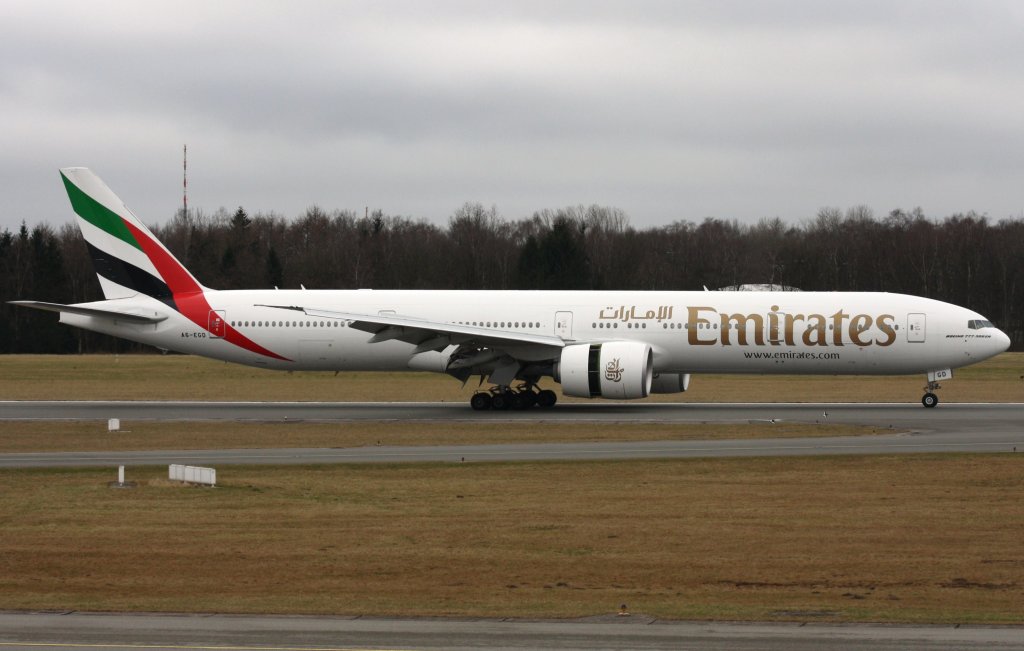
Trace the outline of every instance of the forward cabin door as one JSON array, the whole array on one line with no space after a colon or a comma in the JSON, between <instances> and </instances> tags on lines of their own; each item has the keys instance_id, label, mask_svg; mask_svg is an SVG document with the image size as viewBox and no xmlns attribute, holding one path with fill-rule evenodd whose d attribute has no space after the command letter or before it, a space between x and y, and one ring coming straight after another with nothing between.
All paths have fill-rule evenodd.
<instances>
[{"instance_id":1,"label":"forward cabin door","mask_svg":"<svg viewBox=\"0 0 1024 651\"><path fill-rule=\"evenodd\" d=\"M564 340L572 340L572 330L573 312L557 312L555 316L554 334Z\"/></svg>"},{"instance_id":2,"label":"forward cabin door","mask_svg":"<svg viewBox=\"0 0 1024 651\"><path fill-rule=\"evenodd\" d=\"M925 342L926 332L926 314L908 314L907 329L907 341L913 343L920 343Z\"/></svg>"},{"instance_id":3,"label":"forward cabin door","mask_svg":"<svg viewBox=\"0 0 1024 651\"><path fill-rule=\"evenodd\" d=\"M783 312L776 312L777 316L774 323L769 319L767 324L768 335L767 340L769 345L786 345L786 314Z\"/></svg>"}]
</instances>

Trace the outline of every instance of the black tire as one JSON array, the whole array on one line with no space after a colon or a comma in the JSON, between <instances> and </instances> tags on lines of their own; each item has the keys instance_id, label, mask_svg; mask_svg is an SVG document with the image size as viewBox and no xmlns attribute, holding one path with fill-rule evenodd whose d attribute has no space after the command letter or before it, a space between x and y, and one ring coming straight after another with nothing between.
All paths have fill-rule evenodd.
<instances>
[{"instance_id":1,"label":"black tire","mask_svg":"<svg viewBox=\"0 0 1024 651\"><path fill-rule=\"evenodd\" d=\"M523 392L516 392L511 394L510 399L510 407L515 410L527 410L531 405L528 396Z\"/></svg>"},{"instance_id":2,"label":"black tire","mask_svg":"<svg viewBox=\"0 0 1024 651\"><path fill-rule=\"evenodd\" d=\"M548 390L543 390L537 393L537 405L542 408L551 408L557 403L557 396L554 391Z\"/></svg>"},{"instance_id":3,"label":"black tire","mask_svg":"<svg viewBox=\"0 0 1024 651\"><path fill-rule=\"evenodd\" d=\"M490 395L486 393L475 393L471 398L470 405L474 410L481 411L489 410L492 405L492 400Z\"/></svg>"},{"instance_id":4,"label":"black tire","mask_svg":"<svg viewBox=\"0 0 1024 651\"><path fill-rule=\"evenodd\" d=\"M495 393L491 400L491 408L495 410L507 410L511 405L510 395L504 393Z\"/></svg>"},{"instance_id":5,"label":"black tire","mask_svg":"<svg viewBox=\"0 0 1024 651\"><path fill-rule=\"evenodd\" d=\"M924 395L922 399L922 403L924 407L929 408L934 408L938 404L939 400L937 396L933 393L928 392Z\"/></svg>"}]
</instances>

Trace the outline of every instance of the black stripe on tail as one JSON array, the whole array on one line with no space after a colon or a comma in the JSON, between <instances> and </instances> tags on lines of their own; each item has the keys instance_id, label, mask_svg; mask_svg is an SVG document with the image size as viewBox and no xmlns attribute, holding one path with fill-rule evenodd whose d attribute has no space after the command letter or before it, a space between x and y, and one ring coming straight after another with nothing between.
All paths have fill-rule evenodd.
<instances>
[{"instance_id":1,"label":"black stripe on tail","mask_svg":"<svg viewBox=\"0 0 1024 651\"><path fill-rule=\"evenodd\" d=\"M87 246L97 274L115 283L152 297L174 307L173 295L169 287L162 280L143 270L97 248L87 241Z\"/></svg>"}]
</instances>

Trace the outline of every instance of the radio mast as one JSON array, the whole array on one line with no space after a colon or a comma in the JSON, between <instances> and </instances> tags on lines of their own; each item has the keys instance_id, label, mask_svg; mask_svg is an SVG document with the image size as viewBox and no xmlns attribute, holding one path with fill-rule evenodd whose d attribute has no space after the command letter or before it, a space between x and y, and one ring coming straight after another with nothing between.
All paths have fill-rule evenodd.
<instances>
[{"instance_id":1,"label":"radio mast","mask_svg":"<svg viewBox=\"0 0 1024 651\"><path fill-rule=\"evenodd\" d=\"M183 147L183 217L187 223L188 220L187 203L187 143Z\"/></svg>"}]
</instances>

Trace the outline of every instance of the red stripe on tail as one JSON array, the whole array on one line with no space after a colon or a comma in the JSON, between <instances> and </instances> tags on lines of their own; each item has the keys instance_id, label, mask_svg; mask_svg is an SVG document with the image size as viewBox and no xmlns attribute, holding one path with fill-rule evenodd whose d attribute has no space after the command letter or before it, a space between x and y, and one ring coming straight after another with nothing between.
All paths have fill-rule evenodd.
<instances>
[{"instance_id":1,"label":"red stripe on tail","mask_svg":"<svg viewBox=\"0 0 1024 651\"><path fill-rule=\"evenodd\" d=\"M126 220L123 221L170 289L176 306L180 313L200 327L209 332L208 324L209 314L212 309L204 294L203 289L185 268L161 246L147 234ZM282 361L292 361L265 348L254 342L225 322L224 339L230 343L255 353Z\"/></svg>"}]
</instances>

